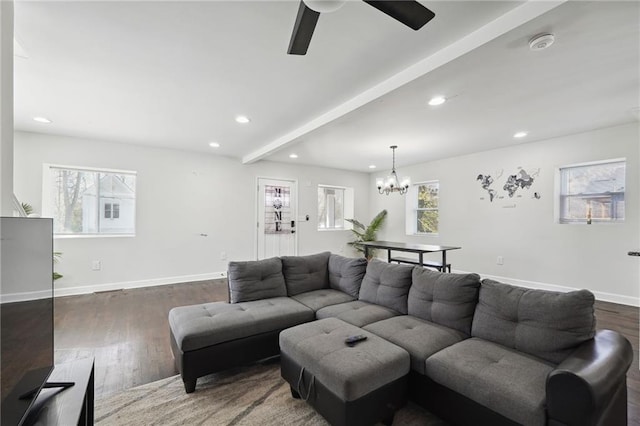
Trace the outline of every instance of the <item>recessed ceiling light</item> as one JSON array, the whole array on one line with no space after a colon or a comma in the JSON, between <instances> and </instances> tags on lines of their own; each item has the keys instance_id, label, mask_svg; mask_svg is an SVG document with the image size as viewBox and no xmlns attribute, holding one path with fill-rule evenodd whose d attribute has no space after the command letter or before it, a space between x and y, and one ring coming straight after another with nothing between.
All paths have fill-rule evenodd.
<instances>
[{"instance_id":1,"label":"recessed ceiling light","mask_svg":"<svg viewBox=\"0 0 640 426\"><path fill-rule=\"evenodd\" d=\"M446 99L444 96L435 96L429 100L428 104L432 106L437 106L442 104L445 103Z\"/></svg>"},{"instance_id":2,"label":"recessed ceiling light","mask_svg":"<svg viewBox=\"0 0 640 426\"><path fill-rule=\"evenodd\" d=\"M240 116L236 116L235 121L242 124L245 124L250 122L250 120L248 117L241 115Z\"/></svg>"},{"instance_id":3,"label":"recessed ceiling light","mask_svg":"<svg viewBox=\"0 0 640 426\"><path fill-rule=\"evenodd\" d=\"M208 146L215 148L219 148L220 146L220 144L216 142L212 142L208 144L210 145Z\"/></svg>"},{"instance_id":4,"label":"recessed ceiling light","mask_svg":"<svg viewBox=\"0 0 640 426\"><path fill-rule=\"evenodd\" d=\"M37 122L42 123L49 124L53 122L47 118L43 117L34 117L33 120Z\"/></svg>"},{"instance_id":5,"label":"recessed ceiling light","mask_svg":"<svg viewBox=\"0 0 640 426\"><path fill-rule=\"evenodd\" d=\"M374 164L370 165L367 167L370 169L375 169L376 167L376 165L372 165Z\"/></svg>"},{"instance_id":6,"label":"recessed ceiling light","mask_svg":"<svg viewBox=\"0 0 640 426\"><path fill-rule=\"evenodd\" d=\"M293 153L289 155L289 158L296 159L294 158L298 158L298 155L294 153Z\"/></svg>"},{"instance_id":7,"label":"recessed ceiling light","mask_svg":"<svg viewBox=\"0 0 640 426\"><path fill-rule=\"evenodd\" d=\"M516 133L512 136L515 138L522 138L527 136L528 134L528 133L524 131L521 131Z\"/></svg>"}]
</instances>

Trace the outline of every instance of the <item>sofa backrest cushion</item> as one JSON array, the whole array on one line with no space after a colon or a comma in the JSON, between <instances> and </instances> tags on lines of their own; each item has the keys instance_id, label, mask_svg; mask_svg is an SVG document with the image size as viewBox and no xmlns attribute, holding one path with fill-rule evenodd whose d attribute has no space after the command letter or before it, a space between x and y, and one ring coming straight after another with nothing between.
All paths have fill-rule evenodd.
<instances>
[{"instance_id":1,"label":"sofa backrest cushion","mask_svg":"<svg viewBox=\"0 0 640 426\"><path fill-rule=\"evenodd\" d=\"M283 271L288 295L293 296L305 292L327 288L329 287L328 270L328 263L331 252L325 252L317 254L304 256L285 256L281 257L283 267Z\"/></svg>"},{"instance_id":2,"label":"sofa backrest cushion","mask_svg":"<svg viewBox=\"0 0 640 426\"><path fill-rule=\"evenodd\" d=\"M329 280L329 284L332 289L339 290L356 298L359 296L360 289L367 267L367 262L365 258L349 258L334 254L330 254L328 266Z\"/></svg>"},{"instance_id":3,"label":"sofa backrest cushion","mask_svg":"<svg viewBox=\"0 0 640 426\"><path fill-rule=\"evenodd\" d=\"M572 350L581 343L594 337L595 333L594 295L586 290L582 290L565 293L521 288L486 279L482 282L472 327L472 336L495 342L535 356L554 363L559 363L567 357Z\"/></svg>"},{"instance_id":4,"label":"sofa backrest cushion","mask_svg":"<svg viewBox=\"0 0 640 426\"><path fill-rule=\"evenodd\" d=\"M231 303L235 303L277 297L282 297L287 295L284 277L282 271L282 262L278 257L256 261L230 261L228 267L228 280Z\"/></svg>"},{"instance_id":5,"label":"sofa backrest cushion","mask_svg":"<svg viewBox=\"0 0 640 426\"><path fill-rule=\"evenodd\" d=\"M412 277L413 266L386 263L376 259L372 259L368 264L365 275L362 282L359 295L359 300L387 307L403 314L407 314L407 300Z\"/></svg>"},{"instance_id":6,"label":"sofa backrest cushion","mask_svg":"<svg viewBox=\"0 0 640 426\"><path fill-rule=\"evenodd\" d=\"M463 274L443 273L423 268L414 268L412 275L412 283L408 297L408 314L428 321L449 327L470 335L473 316L476 307L480 285L480 275L473 273Z\"/></svg>"}]
</instances>

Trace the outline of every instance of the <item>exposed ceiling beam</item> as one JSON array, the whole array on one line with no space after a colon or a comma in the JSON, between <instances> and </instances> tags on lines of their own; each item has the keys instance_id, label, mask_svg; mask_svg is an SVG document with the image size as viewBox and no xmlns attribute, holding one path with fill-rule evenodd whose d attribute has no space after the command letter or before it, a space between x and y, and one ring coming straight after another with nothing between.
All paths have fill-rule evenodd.
<instances>
[{"instance_id":1,"label":"exposed ceiling beam","mask_svg":"<svg viewBox=\"0 0 640 426\"><path fill-rule=\"evenodd\" d=\"M298 138L368 103L406 84L496 38L529 21L563 4L567 0L547 1L531 0L508 12L491 22L441 50L376 85L288 133L270 142L258 149L242 157L243 164L252 164L293 143Z\"/></svg>"}]
</instances>

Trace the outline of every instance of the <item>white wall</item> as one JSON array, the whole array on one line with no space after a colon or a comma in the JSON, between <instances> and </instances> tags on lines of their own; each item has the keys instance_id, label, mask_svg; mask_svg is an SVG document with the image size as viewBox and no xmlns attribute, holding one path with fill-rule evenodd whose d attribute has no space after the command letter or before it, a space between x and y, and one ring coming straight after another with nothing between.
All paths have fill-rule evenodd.
<instances>
[{"instance_id":1,"label":"white wall","mask_svg":"<svg viewBox=\"0 0 640 426\"><path fill-rule=\"evenodd\" d=\"M4 216L11 216L13 212L12 198L13 194L13 34L14 24L13 1L0 1L0 213Z\"/></svg>"},{"instance_id":2,"label":"white wall","mask_svg":"<svg viewBox=\"0 0 640 426\"><path fill-rule=\"evenodd\" d=\"M638 258L627 256L627 251L640 249L639 166L639 125L635 123L595 131L433 162L399 168L400 174L410 176L413 181L440 180L440 232L438 236L407 236L405 232L405 198L396 194L384 196L372 190L370 216L385 208L389 211L387 226L380 235L380 239L430 244L455 245L463 248L447 255L455 270L476 272L484 276L498 277L504 281L525 286L551 289L586 288L594 292L599 299L634 305L638 305L640 281ZM596 225L561 225L554 222L554 174L559 166L621 157L627 158L626 195L626 219L624 223ZM490 204L480 185L476 180L477 175L504 169L505 174L515 173L518 166L528 169L540 168L540 175L532 189L541 193L542 199L531 199L531 191L521 191L523 198L498 200ZM370 187L374 187L375 179L382 172L370 176ZM504 256L503 266L496 264L497 256ZM501 189L504 177L493 184ZM515 204L515 208L503 207Z\"/></svg>"},{"instance_id":3,"label":"white wall","mask_svg":"<svg viewBox=\"0 0 640 426\"><path fill-rule=\"evenodd\" d=\"M248 260L255 257L255 239L256 177L298 179L299 215L310 214L310 222L298 222L299 254L308 254L326 250L349 253L346 242L350 240L350 231L317 232L317 185L321 183L353 187L355 191L355 216L367 219L369 195L367 174L330 169L270 162L243 165L237 160L218 156L23 132L15 132L15 193L20 200L31 203L37 212L41 212L42 194L42 163L137 171L137 228L135 237L107 237L55 239L55 249L64 253L55 269L65 277L55 282L58 294L65 294L211 278L226 270L228 260ZM92 260L101 260L101 271L91 271ZM227 252L227 260L221 260L220 253Z\"/></svg>"}]
</instances>

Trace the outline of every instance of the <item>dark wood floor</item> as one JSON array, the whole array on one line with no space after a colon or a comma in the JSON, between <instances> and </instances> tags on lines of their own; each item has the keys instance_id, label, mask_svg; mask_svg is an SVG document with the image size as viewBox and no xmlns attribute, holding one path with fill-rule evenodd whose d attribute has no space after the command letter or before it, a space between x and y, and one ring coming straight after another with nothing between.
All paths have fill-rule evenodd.
<instances>
[{"instance_id":1,"label":"dark wood floor","mask_svg":"<svg viewBox=\"0 0 640 426\"><path fill-rule=\"evenodd\" d=\"M59 363L88 356L96 357L95 377L96 397L164 378L177 374L170 349L167 315L172 307L215 301L227 301L226 280L205 281L59 298L55 299L55 330L56 362ZM631 341L634 349L634 361L628 373L629 425L640 426L640 372L638 363L639 355L639 308L603 302L596 302L596 313L599 329L610 329L618 331Z\"/></svg>"}]
</instances>

